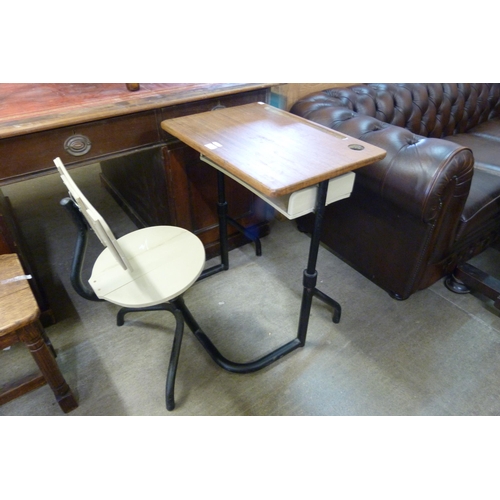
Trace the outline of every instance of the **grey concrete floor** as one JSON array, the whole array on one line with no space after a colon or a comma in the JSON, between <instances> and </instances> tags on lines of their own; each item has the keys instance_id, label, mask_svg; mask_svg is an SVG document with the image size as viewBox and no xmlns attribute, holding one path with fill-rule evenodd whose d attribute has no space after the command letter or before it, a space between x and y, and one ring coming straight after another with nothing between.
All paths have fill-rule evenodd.
<instances>
[{"instance_id":1,"label":"grey concrete floor","mask_svg":"<svg viewBox=\"0 0 500 500\"><path fill-rule=\"evenodd\" d=\"M173 319L166 313L131 314L122 328L115 327L115 305L88 302L76 295L69 284L69 269L74 230L59 201L66 193L58 176L50 175L4 187L35 257L37 268L58 322L46 330L58 352L58 363L81 404L70 416L101 415L220 416L463 416L500 414L500 315L485 298L474 295L454 295L440 282L400 303L321 247L318 263L319 287L342 304L342 322L333 325L329 309L320 302L314 301L306 345L262 371L244 375L232 374L217 367L188 330L185 335L177 378L175 412L165 411L164 386L172 339ZM226 356L240 362L256 358L296 335L303 272L310 239L296 230L294 222L273 220L271 234L262 240L263 256L256 258L252 244L230 251L230 270L197 283L184 297L199 323ZM98 165L73 170L74 177L119 236L135 228L98 183ZM0 407L0 415L62 415L48 387L43 387ZM0 378L32 369L31 360L22 345L1 353ZM479 258L482 266L500 274L497 251L488 251ZM95 240L90 249L89 263L101 249Z\"/></svg>"}]
</instances>

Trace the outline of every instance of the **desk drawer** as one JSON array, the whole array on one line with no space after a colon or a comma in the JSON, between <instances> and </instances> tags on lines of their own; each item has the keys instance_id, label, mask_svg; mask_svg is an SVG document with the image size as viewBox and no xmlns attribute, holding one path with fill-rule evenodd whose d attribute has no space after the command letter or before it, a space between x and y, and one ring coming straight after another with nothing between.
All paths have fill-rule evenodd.
<instances>
[{"instance_id":1,"label":"desk drawer","mask_svg":"<svg viewBox=\"0 0 500 500\"><path fill-rule=\"evenodd\" d=\"M156 116L156 111L150 111L101 120L32 134L8 138L0 140L0 181L11 178L22 178L49 169L54 169L53 158L59 156L66 165L73 165L87 163L115 154L153 145L160 141ZM65 144L68 140L77 138L77 136L83 136L89 139L90 149L85 154L79 155L72 154L65 149Z\"/></svg>"}]
</instances>

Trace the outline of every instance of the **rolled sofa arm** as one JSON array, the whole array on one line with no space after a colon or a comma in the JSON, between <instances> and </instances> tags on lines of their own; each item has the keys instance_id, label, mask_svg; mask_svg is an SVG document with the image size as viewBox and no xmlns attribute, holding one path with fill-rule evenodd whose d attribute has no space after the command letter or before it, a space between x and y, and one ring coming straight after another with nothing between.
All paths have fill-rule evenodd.
<instances>
[{"instance_id":1,"label":"rolled sofa arm","mask_svg":"<svg viewBox=\"0 0 500 500\"><path fill-rule=\"evenodd\" d=\"M433 223L437 218L443 204L452 205L453 211L458 211L457 219L461 213L469 192L473 173L474 160L471 150L442 139L428 138L417 135L404 128L388 124L370 116L359 114L347 108L331 106L331 103L312 107L311 112L302 114L299 101L291 111L322 125L383 148L388 153L384 159L371 165L358 169L356 182L421 219L424 223Z\"/></svg>"}]
</instances>

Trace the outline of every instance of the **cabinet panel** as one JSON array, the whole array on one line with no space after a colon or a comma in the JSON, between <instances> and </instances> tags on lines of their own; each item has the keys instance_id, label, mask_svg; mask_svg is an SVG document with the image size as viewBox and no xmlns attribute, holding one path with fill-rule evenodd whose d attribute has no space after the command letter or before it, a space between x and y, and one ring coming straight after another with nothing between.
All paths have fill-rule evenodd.
<instances>
[{"instance_id":1,"label":"cabinet panel","mask_svg":"<svg viewBox=\"0 0 500 500\"><path fill-rule=\"evenodd\" d=\"M199 236L205 246L208 256L218 255L219 251L219 236L217 206L218 197L217 192L217 174L216 170L200 160L198 152L180 142L164 149L164 153L169 205L169 211L172 223L190 230ZM225 189L229 215L247 229L251 228L260 237L264 236L269 233L269 227L266 218L266 211L267 207L263 201L248 190L231 179L225 177ZM245 244L249 241L235 229L229 225L228 232L230 249Z\"/></svg>"},{"instance_id":2,"label":"cabinet panel","mask_svg":"<svg viewBox=\"0 0 500 500\"><path fill-rule=\"evenodd\" d=\"M171 217L169 213L168 193L161 146L101 162L101 179L104 185L127 213L138 227L166 224L171 224Z\"/></svg>"}]
</instances>

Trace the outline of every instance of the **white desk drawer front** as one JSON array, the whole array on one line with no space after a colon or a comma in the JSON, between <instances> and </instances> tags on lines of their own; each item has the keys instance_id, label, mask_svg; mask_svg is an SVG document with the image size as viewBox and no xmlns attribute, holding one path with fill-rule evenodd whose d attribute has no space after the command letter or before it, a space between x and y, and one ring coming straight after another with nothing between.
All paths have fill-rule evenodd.
<instances>
[{"instance_id":1,"label":"white desk drawer front","mask_svg":"<svg viewBox=\"0 0 500 500\"><path fill-rule=\"evenodd\" d=\"M207 163L241 184L254 193L286 217L290 219L294 219L314 211L316 201L317 185L308 187L287 195L278 197L268 197L224 169L203 155L200 155L201 160ZM350 196L353 188L355 176L355 172L349 172L334 178L330 179L328 188L326 205L330 204Z\"/></svg>"}]
</instances>

